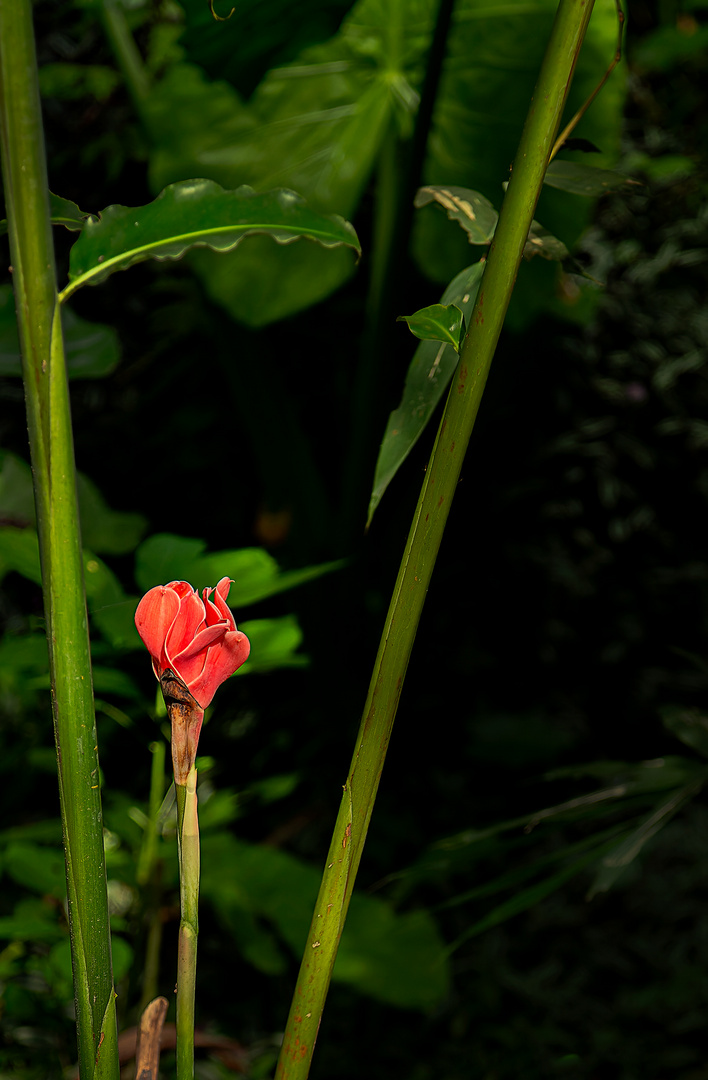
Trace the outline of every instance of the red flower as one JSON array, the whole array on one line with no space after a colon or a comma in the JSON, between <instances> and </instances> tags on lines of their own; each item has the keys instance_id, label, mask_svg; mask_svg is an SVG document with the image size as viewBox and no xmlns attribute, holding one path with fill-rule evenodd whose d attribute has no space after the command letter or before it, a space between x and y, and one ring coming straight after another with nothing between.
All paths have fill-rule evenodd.
<instances>
[{"instance_id":1,"label":"red flower","mask_svg":"<svg viewBox=\"0 0 708 1080\"><path fill-rule=\"evenodd\" d=\"M152 658L153 671L160 682L171 723L173 765L176 784L186 784L189 773L194 764L204 711L212 700L219 685L233 674L248 659L250 644L246 636L238 631L231 611L226 602L231 580L224 576L216 587L203 589L203 600L187 582L177 581L150 589L139 603L135 616L137 629Z\"/></svg>"},{"instance_id":2,"label":"red flower","mask_svg":"<svg viewBox=\"0 0 708 1080\"><path fill-rule=\"evenodd\" d=\"M139 603L135 617L137 629L151 656L155 675L159 680L168 669L180 678L202 710L210 704L219 685L233 674L248 659L250 644L246 636L238 631L231 611L226 602L231 582L228 577L223 577L215 588L204 588L203 598L185 581L176 581L149 590ZM215 593L214 602L209 598Z\"/></svg>"}]
</instances>

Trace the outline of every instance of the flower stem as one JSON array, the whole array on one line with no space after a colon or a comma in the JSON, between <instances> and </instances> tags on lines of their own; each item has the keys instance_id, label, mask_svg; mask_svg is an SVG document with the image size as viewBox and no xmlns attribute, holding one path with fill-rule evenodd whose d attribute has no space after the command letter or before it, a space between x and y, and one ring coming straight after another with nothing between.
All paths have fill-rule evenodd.
<instances>
[{"instance_id":1,"label":"flower stem","mask_svg":"<svg viewBox=\"0 0 708 1080\"><path fill-rule=\"evenodd\" d=\"M175 784L177 802L181 916L179 933L178 954L176 1032L177 1046L177 1080L194 1080L194 1026L198 923L198 911L200 856L196 784L197 774L196 767L192 766L185 784Z\"/></svg>"},{"instance_id":2,"label":"flower stem","mask_svg":"<svg viewBox=\"0 0 708 1080\"><path fill-rule=\"evenodd\" d=\"M362 719L291 1006L275 1076L277 1080L304 1080L308 1075L336 953L363 848L397 708L418 625L455 490L511 294L568 91L593 4L584 0L561 0L524 129L480 289L414 516L380 643Z\"/></svg>"},{"instance_id":3,"label":"flower stem","mask_svg":"<svg viewBox=\"0 0 708 1080\"><path fill-rule=\"evenodd\" d=\"M49 211L45 154L30 0L0 3L0 132L2 167L21 350L40 551L65 858L81 1080L118 1077L117 1040L95 720L69 399Z\"/></svg>"}]
</instances>

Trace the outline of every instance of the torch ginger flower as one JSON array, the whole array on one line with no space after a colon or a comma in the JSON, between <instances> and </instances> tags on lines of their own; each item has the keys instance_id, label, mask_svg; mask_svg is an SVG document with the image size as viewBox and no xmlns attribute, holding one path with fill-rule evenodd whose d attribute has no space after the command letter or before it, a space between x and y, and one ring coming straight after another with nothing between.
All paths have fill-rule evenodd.
<instances>
[{"instance_id":1,"label":"torch ginger flower","mask_svg":"<svg viewBox=\"0 0 708 1080\"><path fill-rule=\"evenodd\" d=\"M176 783L184 784L195 759L204 711L211 702L219 685L233 674L248 658L250 647L247 637L237 629L232 613L226 602L231 582L228 577L223 577L215 588L204 588L202 597L185 581L176 581L149 590L138 605L135 616L136 627L151 657L154 672L160 682L172 727L172 755Z\"/></svg>"}]
</instances>

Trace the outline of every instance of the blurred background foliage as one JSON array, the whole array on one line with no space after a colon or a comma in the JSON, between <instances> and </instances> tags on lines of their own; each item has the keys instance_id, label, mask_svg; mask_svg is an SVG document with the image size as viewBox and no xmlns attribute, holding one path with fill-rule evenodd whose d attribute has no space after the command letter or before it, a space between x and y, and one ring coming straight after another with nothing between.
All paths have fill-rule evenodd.
<instances>
[{"instance_id":1,"label":"blurred background foliage","mask_svg":"<svg viewBox=\"0 0 708 1080\"><path fill-rule=\"evenodd\" d=\"M147 994L173 991L177 918L173 820L164 771L165 728L148 662L131 623L137 597L153 584L181 576L202 587L229 573L237 621L253 640L252 660L218 695L202 735L200 807L205 842L198 1003L200 1078L270 1074L391 588L433 434L425 433L385 495L366 537L363 528L378 446L415 348L398 315L438 301L446 284L473 259L462 231L435 205L411 211L418 182L471 186L498 207L553 14L551 0L496 9L468 0L455 4L444 47L431 35L447 8L424 0L237 4L230 22L216 23L202 0L111 3L39 0L34 7L52 191L87 211L149 202L167 182L200 176L229 186L293 186L317 208L353 219L364 256L253 237L230 256L196 250L177 262L146 262L72 298L66 320L96 690L120 1027L128 1033ZM460 1080L558 1076L706 1080L708 756L708 512L706 61L708 10L703 0L629 5L626 58L575 133L598 147L590 162L632 174L642 185L595 202L546 189L536 217L574 252L567 263L525 263L484 401L420 630L314 1062L313 1076ZM63 872L31 483L9 273L0 292L0 699L2 799L0 838L0 1075L35 1080L71 1075L74 1039ZM616 46L614 4L598 4L573 91L577 107L602 74ZM62 285L76 233L54 230Z\"/></svg>"}]
</instances>

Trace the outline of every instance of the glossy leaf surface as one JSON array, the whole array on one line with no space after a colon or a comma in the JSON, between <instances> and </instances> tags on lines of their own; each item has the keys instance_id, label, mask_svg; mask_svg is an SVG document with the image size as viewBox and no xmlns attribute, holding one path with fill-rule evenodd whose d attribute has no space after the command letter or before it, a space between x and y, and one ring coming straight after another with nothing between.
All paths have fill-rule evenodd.
<instances>
[{"instance_id":1,"label":"glossy leaf surface","mask_svg":"<svg viewBox=\"0 0 708 1080\"><path fill-rule=\"evenodd\" d=\"M135 208L113 205L87 222L78 241L71 250L69 284L59 296L62 301L83 285L100 283L116 270L123 270L144 259L177 259L193 246L206 246L218 251L231 251L248 235L265 233L282 245L303 238L314 240L325 247L347 246L359 252L358 240L352 226L336 215L325 216L312 211L300 196L291 191L281 190L259 194L244 186L234 191L225 190L211 180L193 180L169 185L152 204Z\"/></svg>"}]
</instances>

